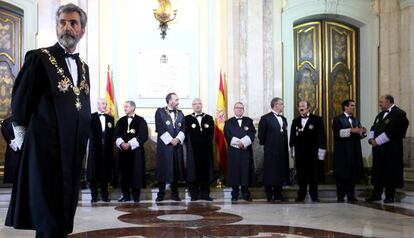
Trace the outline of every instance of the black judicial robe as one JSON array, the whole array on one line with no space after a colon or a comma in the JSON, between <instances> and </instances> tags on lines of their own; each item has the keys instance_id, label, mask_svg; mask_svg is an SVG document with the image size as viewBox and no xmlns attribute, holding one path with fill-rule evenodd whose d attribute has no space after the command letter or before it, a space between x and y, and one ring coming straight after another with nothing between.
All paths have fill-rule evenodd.
<instances>
[{"instance_id":1,"label":"black judicial robe","mask_svg":"<svg viewBox=\"0 0 414 238\"><path fill-rule=\"evenodd\" d=\"M27 128L22 149L17 178L13 188L12 195L6 219L6 225L21 229L34 229L41 232L69 234L73 229L73 221L78 200L81 167L85 155L90 129L89 70L86 64L77 59L79 96L78 100L71 86L73 82L64 58L64 51L57 43L53 46L48 48L29 51L26 55L24 64L16 79L13 90L12 101L13 122ZM74 103L81 104L81 108L76 108Z\"/></svg>"},{"instance_id":2,"label":"black judicial robe","mask_svg":"<svg viewBox=\"0 0 414 238\"><path fill-rule=\"evenodd\" d=\"M185 133L185 119L184 115L181 110L177 110L176 115L176 119L173 126L173 121L167 109L164 107L162 108L158 108L155 114L155 123L157 135L157 155L156 174L156 178L158 182L163 182L184 181L185 177L184 165L183 152L183 144L178 144L177 146L173 146L171 143L167 145L161 140L160 136L167 132L174 138L181 132Z\"/></svg>"},{"instance_id":3,"label":"black judicial robe","mask_svg":"<svg viewBox=\"0 0 414 238\"><path fill-rule=\"evenodd\" d=\"M371 181L373 185L382 184L386 186L403 187L403 139L405 136L409 123L405 112L396 106L395 105L385 118L383 118L384 112L379 112L370 131L374 131L375 138L384 132L390 140L389 142L373 148L373 157L372 176Z\"/></svg>"},{"instance_id":4,"label":"black judicial robe","mask_svg":"<svg viewBox=\"0 0 414 238\"><path fill-rule=\"evenodd\" d=\"M301 120L300 116L296 118L292 121L290 139L289 143L290 147L294 146L295 152L295 163L297 171L298 180L305 180L309 182L318 182L318 168L319 170L318 161L318 152L319 148L326 149L326 142L325 131L322 118L319 116L313 114L309 114L308 120L304 128L302 128Z\"/></svg>"},{"instance_id":5,"label":"black judicial robe","mask_svg":"<svg viewBox=\"0 0 414 238\"><path fill-rule=\"evenodd\" d=\"M186 127L186 133L187 163L187 181L192 182L196 181L197 182L210 183L213 178L213 165L214 161L213 148L214 126L214 122L213 117L207 114L202 113L201 125L199 124L197 119L194 113L190 114L185 117Z\"/></svg>"},{"instance_id":6,"label":"black judicial robe","mask_svg":"<svg viewBox=\"0 0 414 238\"><path fill-rule=\"evenodd\" d=\"M127 150L127 151L118 149L118 162L120 167L127 166L132 166L133 175L132 178L132 189L146 188L145 177L145 163L144 144L148 138L148 127L146 122L144 118L135 114L129 126L129 133L128 130L128 116L124 116L117 121L115 129L115 140L118 138L122 138L125 143L134 138L138 141L139 147L134 150Z\"/></svg>"},{"instance_id":7,"label":"black judicial robe","mask_svg":"<svg viewBox=\"0 0 414 238\"><path fill-rule=\"evenodd\" d=\"M281 128L276 116L271 112L262 116L259 122L258 131L258 137L260 145L264 145L264 158L263 162L264 174L263 181L265 185L275 186L286 185L289 181L289 162L288 145L287 126L288 126L286 118L282 116L283 128Z\"/></svg>"},{"instance_id":8,"label":"black judicial robe","mask_svg":"<svg viewBox=\"0 0 414 238\"><path fill-rule=\"evenodd\" d=\"M351 133L351 137L341 138L340 135L340 130L345 129L350 129L351 125L346 115L342 114L335 117L332 125L334 140L334 153L333 157L334 173L335 178L343 180L350 180L355 181L359 179L363 178L364 174L362 154L361 141L362 137L357 133ZM360 121L356 118L352 117L352 124L355 128L361 126Z\"/></svg>"},{"instance_id":9,"label":"black judicial robe","mask_svg":"<svg viewBox=\"0 0 414 238\"><path fill-rule=\"evenodd\" d=\"M242 123L240 128L236 118L233 117L225 122L224 129L224 135L228 145L228 166L226 180L226 186L238 186L236 185L248 186L253 185L254 181L254 169L253 152L252 145L250 145L245 149L241 149L230 146L230 143L233 137L240 139L247 135L253 143L255 136L256 131L251 118L247 117L242 117Z\"/></svg>"},{"instance_id":10,"label":"black judicial robe","mask_svg":"<svg viewBox=\"0 0 414 238\"><path fill-rule=\"evenodd\" d=\"M9 117L4 120L3 121L1 125L1 131L4 138L7 144L6 149L5 156L4 169L4 173L3 182L6 183L13 183L15 179L16 173L17 175L17 170L19 159L20 153L19 151L15 151L11 149L9 145L11 141L15 138L13 129L12 124L12 119L13 118Z\"/></svg>"},{"instance_id":11,"label":"black judicial robe","mask_svg":"<svg viewBox=\"0 0 414 238\"><path fill-rule=\"evenodd\" d=\"M111 115L104 114L105 120L105 130L103 133L101 123L100 116L97 111L91 115L91 134L89 142L89 151L87 163L87 180L90 181L102 182L106 183L109 182L114 183L114 170L115 166L114 155L114 145L113 141L114 137L114 119Z\"/></svg>"}]
</instances>

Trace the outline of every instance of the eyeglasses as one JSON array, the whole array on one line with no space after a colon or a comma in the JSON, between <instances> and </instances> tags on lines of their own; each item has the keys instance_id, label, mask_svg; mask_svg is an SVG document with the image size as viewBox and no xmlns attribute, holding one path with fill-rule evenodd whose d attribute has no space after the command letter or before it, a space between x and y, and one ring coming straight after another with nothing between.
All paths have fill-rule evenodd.
<instances>
[{"instance_id":1,"label":"eyeglasses","mask_svg":"<svg viewBox=\"0 0 414 238\"><path fill-rule=\"evenodd\" d=\"M244 107L234 107L234 109L244 109Z\"/></svg>"}]
</instances>

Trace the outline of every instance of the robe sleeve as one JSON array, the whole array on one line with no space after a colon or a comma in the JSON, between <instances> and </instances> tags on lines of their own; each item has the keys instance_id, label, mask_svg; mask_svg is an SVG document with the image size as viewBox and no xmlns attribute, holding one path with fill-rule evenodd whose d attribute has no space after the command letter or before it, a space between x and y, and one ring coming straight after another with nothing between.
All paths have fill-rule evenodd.
<instances>
[{"instance_id":1,"label":"robe sleeve","mask_svg":"<svg viewBox=\"0 0 414 238\"><path fill-rule=\"evenodd\" d=\"M261 117L260 122L259 120L258 131L258 135L259 143L260 145L264 145L266 142L266 138L267 128L267 124L264 117Z\"/></svg>"}]
</instances>

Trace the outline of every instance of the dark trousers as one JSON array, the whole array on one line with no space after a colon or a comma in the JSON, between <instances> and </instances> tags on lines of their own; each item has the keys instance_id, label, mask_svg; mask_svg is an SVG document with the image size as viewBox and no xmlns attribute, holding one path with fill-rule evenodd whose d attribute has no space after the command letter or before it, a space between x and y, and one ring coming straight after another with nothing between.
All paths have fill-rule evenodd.
<instances>
[{"instance_id":1,"label":"dark trousers","mask_svg":"<svg viewBox=\"0 0 414 238\"><path fill-rule=\"evenodd\" d=\"M91 195L93 200L97 200L98 196L98 189L100 189L101 193L102 200L104 200L108 199L109 195L108 190L108 182L104 182L90 181L90 185Z\"/></svg>"},{"instance_id":2,"label":"dark trousers","mask_svg":"<svg viewBox=\"0 0 414 238\"><path fill-rule=\"evenodd\" d=\"M178 183L176 182L172 182L170 186L171 188L171 197L177 197L179 196L178 187ZM157 195L159 197L160 197L164 198L165 194L165 190L166 184L165 182L159 182L158 185L159 191Z\"/></svg>"},{"instance_id":3,"label":"dark trousers","mask_svg":"<svg viewBox=\"0 0 414 238\"><path fill-rule=\"evenodd\" d=\"M208 198L210 195L210 188L209 183L201 182L189 182L189 191L191 198L199 199L199 198L203 199L204 198Z\"/></svg>"},{"instance_id":4,"label":"dark trousers","mask_svg":"<svg viewBox=\"0 0 414 238\"><path fill-rule=\"evenodd\" d=\"M282 186L280 185L275 186L273 185L266 185L265 188L266 195L268 199L278 199L282 198Z\"/></svg>"},{"instance_id":5,"label":"dark trousers","mask_svg":"<svg viewBox=\"0 0 414 238\"><path fill-rule=\"evenodd\" d=\"M395 186L386 185L382 184L374 184L374 187L372 192L371 197L377 199L381 199L383 191L384 191L385 188L385 197L389 199L393 199L395 198L395 194L396 188Z\"/></svg>"},{"instance_id":6,"label":"dark trousers","mask_svg":"<svg viewBox=\"0 0 414 238\"><path fill-rule=\"evenodd\" d=\"M131 196L131 189L134 200L139 200L140 192L140 188L133 188L133 174L134 176L133 165L134 155L135 155L133 151L126 151L128 152L123 151L122 153L124 153L120 161L121 189L124 197L126 198L130 198Z\"/></svg>"},{"instance_id":7,"label":"dark trousers","mask_svg":"<svg viewBox=\"0 0 414 238\"><path fill-rule=\"evenodd\" d=\"M308 184L309 186L309 194L310 196L313 200L318 199L318 183L310 183L307 181L298 181L299 188L298 193L298 199L304 199L306 196L307 190Z\"/></svg>"},{"instance_id":8,"label":"dark trousers","mask_svg":"<svg viewBox=\"0 0 414 238\"><path fill-rule=\"evenodd\" d=\"M336 185L337 189L337 195L338 199L343 199L346 195L348 199L355 198L355 181L352 179L336 179L337 183Z\"/></svg>"},{"instance_id":9,"label":"dark trousers","mask_svg":"<svg viewBox=\"0 0 414 238\"><path fill-rule=\"evenodd\" d=\"M60 234L51 233L45 232L36 231L36 235L35 238L62 238L66 237L66 235Z\"/></svg>"},{"instance_id":10,"label":"dark trousers","mask_svg":"<svg viewBox=\"0 0 414 238\"><path fill-rule=\"evenodd\" d=\"M248 199L252 196L251 195L249 191L248 186L241 186L241 191L243 199ZM231 191L232 198L238 198L239 196L240 189L239 186L232 186L232 193Z\"/></svg>"}]
</instances>

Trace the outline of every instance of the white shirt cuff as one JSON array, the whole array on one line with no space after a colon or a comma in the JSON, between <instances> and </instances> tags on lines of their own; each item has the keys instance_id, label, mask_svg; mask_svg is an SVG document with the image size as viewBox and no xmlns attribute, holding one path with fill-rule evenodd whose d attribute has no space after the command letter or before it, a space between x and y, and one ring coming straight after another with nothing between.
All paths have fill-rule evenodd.
<instances>
[{"instance_id":1,"label":"white shirt cuff","mask_svg":"<svg viewBox=\"0 0 414 238\"><path fill-rule=\"evenodd\" d=\"M341 129L339 132L340 139L341 138L347 138L351 136L351 128L347 128L349 129Z\"/></svg>"},{"instance_id":2,"label":"white shirt cuff","mask_svg":"<svg viewBox=\"0 0 414 238\"><path fill-rule=\"evenodd\" d=\"M319 149L318 152L318 159L320 160L324 160L326 154L326 150L324 149Z\"/></svg>"},{"instance_id":3,"label":"white shirt cuff","mask_svg":"<svg viewBox=\"0 0 414 238\"><path fill-rule=\"evenodd\" d=\"M179 139L181 144L183 143L185 138L185 134L184 133L180 131L176 137L177 138Z\"/></svg>"},{"instance_id":4,"label":"white shirt cuff","mask_svg":"<svg viewBox=\"0 0 414 238\"><path fill-rule=\"evenodd\" d=\"M171 144L172 139L173 139L169 133L170 132L167 132L163 133L160 137L160 139L165 143L163 144L168 145L170 142Z\"/></svg>"},{"instance_id":5,"label":"white shirt cuff","mask_svg":"<svg viewBox=\"0 0 414 238\"><path fill-rule=\"evenodd\" d=\"M384 131L383 133L376 137L375 140L378 145L381 145L386 143L390 141L390 140L386 134L385 133Z\"/></svg>"},{"instance_id":6,"label":"white shirt cuff","mask_svg":"<svg viewBox=\"0 0 414 238\"><path fill-rule=\"evenodd\" d=\"M239 140L240 142L240 139L235 137L232 137L230 144L230 146L234 147L235 148L239 148L238 143Z\"/></svg>"},{"instance_id":7,"label":"white shirt cuff","mask_svg":"<svg viewBox=\"0 0 414 238\"><path fill-rule=\"evenodd\" d=\"M140 146L139 143L136 138L132 138L132 139L128 141L128 145L129 143L131 147L131 150L133 150L139 147Z\"/></svg>"},{"instance_id":8,"label":"white shirt cuff","mask_svg":"<svg viewBox=\"0 0 414 238\"><path fill-rule=\"evenodd\" d=\"M240 139L240 140L242 143L244 147L247 147L252 144L252 142L250 138L251 137L248 137L247 135Z\"/></svg>"},{"instance_id":9,"label":"white shirt cuff","mask_svg":"<svg viewBox=\"0 0 414 238\"><path fill-rule=\"evenodd\" d=\"M124 143L123 139L121 138L117 138L116 142L116 146L120 149L121 149L121 144Z\"/></svg>"},{"instance_id":10,"label":"white shirt cuff","mask_svg":"<svg viewBox=\"0 0 414 238\"><path fill-rule=\"evenodd\" d=\"M293 145L290 149L292 159L293 158L295 157L295 149Z\"/></svg>"},{"instance_id":11,"label":"white shirt cuff","mask_svg":"<svg viewBox=\"0 0 414 238\"><path fill-rule=\"evenodd\" d=\"M26 128L22 126L19 126L12 124L13 130L15 137L14 141L15 146L19 149L21 149L24 140L26 129Z\"/></svg>"},{"instance_id":12,"label":"white shirt cuff","mask_svg":"<svg viewBox=\"0 0 414 238\"><path fill-rule=\"evenodd\" d=\"M14 151L18 151L19 147L18 149L17 144L14 138L9 145L10 148Z\"/></svg>"},{"instance_id":13,"label":"white shirt cuff","mask_svg":"<svg viewBox=\"0 0 414 238\"><path fill-rule=\"evenodd\" d=\"M373 139L374 139L375 133L374 135L374 131L369 131L368 136L368 140Z\"/></svg>"}]
</instances>

